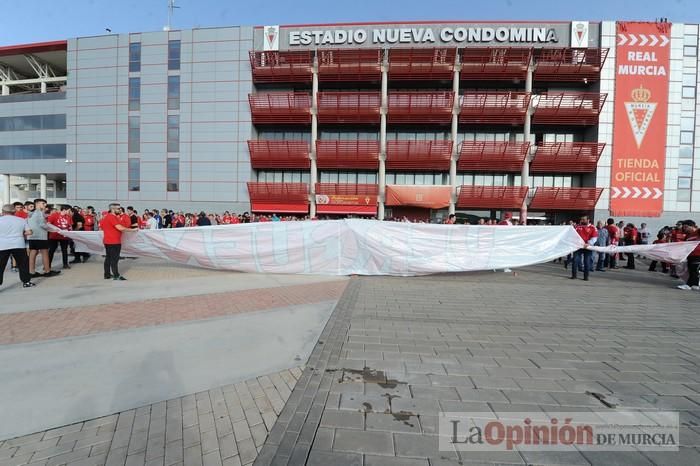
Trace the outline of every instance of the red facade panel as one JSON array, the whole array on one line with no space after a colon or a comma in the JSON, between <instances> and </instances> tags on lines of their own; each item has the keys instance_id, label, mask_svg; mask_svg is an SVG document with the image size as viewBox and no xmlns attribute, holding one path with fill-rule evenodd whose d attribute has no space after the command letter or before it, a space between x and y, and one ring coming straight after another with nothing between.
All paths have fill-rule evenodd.
<instances>
[{"instance_id":1,"label":"red facade panel","mask_svg":"<svg viewBox=\"0 0 700 466\"><path fill-rule=\"evenodd\" d=\"M317 96L318 110L318 121L322 124L349 123L354 124L363 123L378 124L380 119L381 94L378 92L318 92Z\"/></svg>"},{"instance_id":2,"label":"red facade panel","mask_svg":"<svg viewBox=\"0 0 700 466\"><path fill-rule=\"evenodd\" d=\"M599 115L606 100L607 94L603 93L591 93L568 91L556 92L540 94L537 97L533 119L533 124L560 125L581 125L585 126L596 125L598 121Z\"/></svg>"},{"instance_id":3,"label":"red facade panel","mask_svg":"<svg viewBox=\"0 0 700 466\"><path fill-rule=\"evenodd\" d=\"M509 81L525 79L532 54L532 50L528 48L463 48L461 52L461 71L460 76L461 80L500 80Z\"/></svg>"},{"instance_id":4,"label":"red facade panel","mask_svg":"<svg viewBox=\"0 0 700 466\"><path fill-rule=\"evenodd\" d=\"M451 80L453 76L456 53L456 49L452 48L431 48L421 49L412 48L410 49L391 49L389 52L389 66L388 71L389 79L394 80Z\"/></svg>"},{"instance_id":5,"label":"red facade panel","mask_svg":"<svg viewBox=\"0 0 700 466\"><path fill-rule=\"evenodd\" d=\"M253 83L286 83L293 82L310 83L312 79L313 56L311 51L250 51L249 54L253 78Z\"/></svg>"},{"instance_id":6,"label":"red facade panel","mask_svg":"<svg viewBox=\"0 0 700 466\"><path fill-rule=\"evenodd\" d=\"M386 168L389 170L424 170L445 171L449 171L452 149L452 141L446 140L419 141L393 140L387 142L387 149Z\"/></svg>"},{"instance_id":7,"label":"red facade panel","mask_svg":"<svg viewBox=\"0 0 700 466\"><path fill-rule=\"evenodd\" d=\"M602 192L603 188L568 188L538 187L529 206L530 210L546 211L569 210L587 211L593 210Z\"/></svg>"},{"instance_id":8,"label":"red facade panel","mask_svg":"<svg viewBox=\"0 0 700 466\"><path fill-rule=\"evenodd\" d=\"M600 157L605 146L605 143L588 143L579 142L575 143L542 143L537 146L537 150L530 166L531 173L589 173L595 171Z\"/></svg>"},{"instance_id":9,"label":"red facade panel","mask_svg":"<svg viewBox=\"0 0 700 466\"><path fill-rule=\"evenodd\" d=\"M308 93L300 92L271 92L265 93L249 94L249 102L251 110L252 122L255 124L310 124L311 120L311 97Z\"/></svg>"},{"instance_id":10,"label":"red facade panel","mask_svg":"<svg viewBox=\"0 0 700 466\"><path fill-rule=\"evenodd\" d=\"M516 172L520 172L529 150L530 142L506 142L484 141L463 141L461 145L459 158L457 168L462 171L471 171Z\"/></svg>"},{"instance_id":11,"label":"red facade panel","mask_svg":"<svg viewBox=\"0 0 700 466\"><path fill-rule=\"evenodd\" d=\"M449 124L451 121L454 102L454 92L432 92L408 91L406 92L390 92L388 96L388 110L387 121L391 124Z\"/></svg>"},{"instance_id":12,"label":"red facade panel","mask_svg":"<svg viewBox=\"0 0 700 466\"><path fill-rule=\"evenodd\" d=\"M299 203L308 204L308 187L306 183L285 183L263 182L248 182L247 185L251 202L255 201L273 203L271 202L284 203Z\"/></svg>"},{"instance_id":13,"label":"red facade panel","mask_svg":"<svg viewBox=\"0 0 700 466\"><path fill-rule=\"evenodd\" d=\"M519 209L527 195L528 187L494 186L484 186L462 185L459 194L457 202L457 207L461 208L476 209Z\"/></svg>"},{"instance_id":14,"label":"red facade panel","mask_svg":"<svg viewBox=\"0 0 700 466\"><path fill-rule=\"evenodd\" d=\"M317 167L320 169L356 169L377 170L379 165L379 157L380 147L378 141L366 140L316 140L316 149Z\"/></svg>"},{"instance_id":15,"label":"red facade panel","mask_svg":"<svg viewBox=\"0 0 700 466\"><path fill-rule=\"evenodd\" d=\"M608 49L591 48L583 49L552 49L542 48L535 51L535 61L534 80L539 81L562 82L596 82L600 80L600 73L608 53Z\"/></svg>"},{"instance_id":16,"label":"red facade panel","mask_svg":"<svg viewBox=\"0 0 700 466\"><path fill-rule=\"evenodd\" d=\"M322 82L330 81L343 82L370 81L377 81L381 80L381 73L382 51L379 49L334 49L332 50L325 49L317 51L318 65L318 79Z\"/></svg>"},{"instance_id":17,"label":"red facade panel","mask_svg":"<svg viewBox=\"0 0 700 466\"><path fill-rule=\"evenodd\" d=\"M249 140L248 144L252 169L280 169L289 168L310 169L309 144L304 141L266 140Z\"/></svg>"},{"instance_id":18,"label":"red facade panel","mask_svg":"<svg viewBox=\"0 0 700 466\"><path fill-rule=\"evenodd\" d=\"M466 124L487 124L520 125L524 124L525 116L529 106L531 95L526 92L492 91L466 91L462 97L461 110L458 122Z\"/></svg>"}]
</instances>

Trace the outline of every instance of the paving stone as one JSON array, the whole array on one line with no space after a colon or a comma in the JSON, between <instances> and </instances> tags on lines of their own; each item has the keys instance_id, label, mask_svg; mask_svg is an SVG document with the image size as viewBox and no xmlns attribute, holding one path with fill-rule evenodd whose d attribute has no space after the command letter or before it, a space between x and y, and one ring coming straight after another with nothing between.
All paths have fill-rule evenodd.
<instances>
[{"instance_id":1,"label":"paving stone","mask_svg":"<svg viewBox=\"0 0 700 466\"><path fill-rule=\"evenodd\" d=\"M398 414L366 413L365 428L368 431L374 430L388 432L408 432L421 433L421 428L417 416L406 414Z\"/></svg>"},{"instance_id":2,"label":"paving stone","mask_svg":"<svg viewBox=\"0 0 700 466\"><path fill-rule=\"evenodd\" d=\"M599 452L585 451L584 449L581 453L589 463L595 466L619 466L642 465L640 466L652 465L653 463L639 452L635 451L611 451Z\"/></svg>"},{"instance_id":3,"label":"paving stone","mask_svg":"<svg viewBox=\"0 0 700 466\"><path fill-rule=\"evenodd\" d=\"M330 452L314 450L312 449L306 464L308 466L363 466L363 455L356 453Z\"/></svg>"},{"instance_id":4,"label":"paving stone","mask_svg":"<svg viewBox=\"0 0 700 466\"><path fill-rule=\"evenodd\" d=\"M391 458L384 456L364 455L364 466L430 466L428 459Z\"/></svg>"},{"instance_id":5,"label":"paving stone","mask_svg":"<svg viewBox=\"0 0 700 466\"><path fill-rule=\"evenodd\" d=\"M383 397L378 395L346 394L341 395L339 408L342 410L347 410L363 412L384 412L389 410L389 403L387 397Z\"/></svg>"},{"instance_id":6,"label":"paving stone","mask_svg":"<svg viewBox=\"0 0 700 466\"><path fill-rule=\"evenodd\" d=\"M394 436L396 447L396 456L400 457L417 458L425 458L442 457L458 459L456 452L444 451L438 450L438 437L430 435L401 433L396 433Z\"/></svg>"},{"instance_id":7,"label":"paving stone","mask_svg":"<svg viewBox=\"0 0 700 466\"><path fill-rule=\"evenodd\" d=\"M374 432L343 429L336 429L333 447L333 451L340 451L358 453L368 453L372 454L394 456L394 449L393 440L391 434L386 432Z\"/></svg>"},{"instance_id":8,"label":"paving stone","mask_svg":"<svg viewBox=\"0 0 700 466\"><path fill-rule=\"evenodd\" d=\"M362 413L345 410L332 410L326 409L323 413L320 423L321 426L334 428L357 429L364 429L364 416Z\"/></svg>"}]
</instances>

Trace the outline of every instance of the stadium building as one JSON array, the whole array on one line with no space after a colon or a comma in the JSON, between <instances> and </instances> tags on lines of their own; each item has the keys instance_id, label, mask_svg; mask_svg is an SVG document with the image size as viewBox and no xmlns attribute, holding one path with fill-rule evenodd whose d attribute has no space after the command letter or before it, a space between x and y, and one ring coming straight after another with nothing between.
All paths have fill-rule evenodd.
<instances>
[{"instance_id":1,"label":"stadium building","mask_svg":"<svg viewBox=\"0 0 700 466\"><path fill-rule=\"evenodd\" d=\"M700 209L700 153L694 152L700 138L696 130L698 69L698 24L570 21L566 22L481 22L371 23L208 28L108 35L44 43L0 47L0 180L3 201L47 197L49 201L100 207L114 200L137 207L311 215L443 218L449 213L494 217L504 212L558 223L584 212L656 225L694 216Z\"/></svg>"}]
</instances>

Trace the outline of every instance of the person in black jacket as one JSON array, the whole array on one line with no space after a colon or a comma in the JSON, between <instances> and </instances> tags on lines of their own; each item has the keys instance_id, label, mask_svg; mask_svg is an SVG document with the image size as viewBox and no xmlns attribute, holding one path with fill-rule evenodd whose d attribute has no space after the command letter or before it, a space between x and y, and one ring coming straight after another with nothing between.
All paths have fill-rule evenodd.
<instances>
[{"instance_id":1,"label":"person in black jacket","mask_svg":"<svg viewBox=\"0 0 700 466\"><path fill-rule=\"evenodd\" d=\"M199 213L196 223L197 226L211 226L211 222L210 220L205 213L203 211Z\"/></svg>"}]
</instances>

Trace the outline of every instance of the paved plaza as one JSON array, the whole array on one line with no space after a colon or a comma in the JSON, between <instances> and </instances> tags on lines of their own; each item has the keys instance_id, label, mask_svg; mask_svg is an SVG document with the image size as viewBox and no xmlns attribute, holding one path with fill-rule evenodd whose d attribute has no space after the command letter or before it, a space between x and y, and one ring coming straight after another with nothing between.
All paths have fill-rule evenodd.
<instances>
[{"instance_id":1,"label":"paved plaza","mask_svg":"<svg viewBox=\"0 0 700 466\"><path fill-rule=\"evenodd\" d=\"M492 272L414 277L352 277L250 276L163 265L162 282L176 281L171 297L158 291L153 299L125 300L126 309L82 301L74 306L51 311L50 303L21 305L19 296L27 290L2 290L18 302L16 310L1 309L0 358L53 345L52 351L66 350L72 342L96 338L103 343L119 334L137 338L156 338L143 329L161 331L182 326L175 339L164 338L160 352L172 351L177 373L204 362L177 351L180 341L213 335L218 344L208 349L207 358L224 351L227 358L240 358L241 347L226 346L216 328L230 322L232 331L245 317L272 313L274 319L245 327L246 332L261 332L290 309L286 334L306 331L312 341L303 357L276 361L287 366L255 373L255 364L237 372L238 380L215 384L226 377L204 377L210 386L114 410L96 418L0 441L0 465L46 464L172 465L176 464L337 465L440 466L473 464L700 465L700 293L673 289L674 281L659 273L620 270L593 274L590 282L569 280L561 264L548 263L508 273ZM680 412L682 449L673 453L649 452L529 451L485 452L438 451L437 423L440 412L468 412L500 420L515 412L586 412L590 411L671 410ZM133 290L149 289L149 279L161 286L158 264L137 260L126 276L144 278L129 283ZM120 390L148 383L149 374L158 377L157 364L121 383ZM67 303L77 284L64 289L58 280L45 282L53 295ZM289 323L315 311L320 315L308 329L289 327ZM24 412L2 417L2 424L22 423L18 416L42 417L29 406ZM97 283L91 293L108 295L118 285ZM269 335L250 344L261 350L277 338ZM167 300L167 313L152 304ZM110 342L114 351L125 343ZM321 302L328 311L313 308Z\"/></svg>"}]
</instances>

